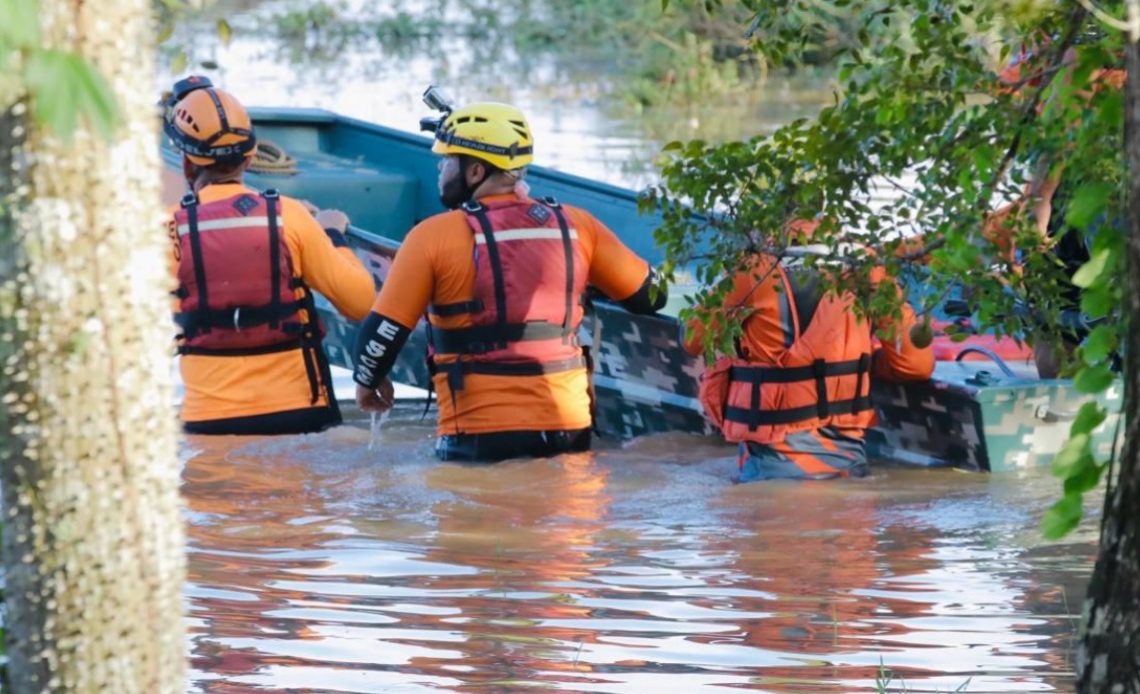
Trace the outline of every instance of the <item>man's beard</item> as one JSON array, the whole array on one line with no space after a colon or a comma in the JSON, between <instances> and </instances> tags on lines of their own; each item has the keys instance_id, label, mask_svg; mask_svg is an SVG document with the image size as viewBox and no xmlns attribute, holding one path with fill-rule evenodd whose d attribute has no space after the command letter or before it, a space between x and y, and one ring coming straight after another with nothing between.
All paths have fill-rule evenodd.
<instances>
[{"instance_id":1,"label":"man's beard","mask_svg":"<svg viewBox=\"0 0 1140 694\"><path fill-rule=\"evenodd\" d=\"M467 185L464 172L460 171L459 174L444 183L440 195L440 200L444 207L448 209L456 209L469 200L474 190Z\"/></svg>"}]
</instances>

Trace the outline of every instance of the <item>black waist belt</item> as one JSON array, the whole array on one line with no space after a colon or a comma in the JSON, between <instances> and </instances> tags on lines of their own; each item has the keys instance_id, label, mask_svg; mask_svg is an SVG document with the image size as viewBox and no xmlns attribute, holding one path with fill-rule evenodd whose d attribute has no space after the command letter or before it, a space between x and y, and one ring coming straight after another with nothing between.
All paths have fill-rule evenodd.
<instances>
[{"instance_id":1,"label":"black waist belt","mask_svg":"<svg viewBox=\"0 0 1140 694\"><path fill-rule=\"evenodd\" d=\"M252 306L248 307L242 306L230 308L186 311L174 314L174 319L188 337L205 330L215 328L240 330L283 320L296 314L305 305L300 300L274 305ZM300 326L299 322L295 325Z\"/></svg>"},{"instance_id":2,"label":"black waist belt","mask_svg":"<svg viewBox=\"0 0 1140 694\"><path fill-rule=\"evenodd\" d=\"M819 414L817 403L806 406L780 410L755 410L730 406L726 407L724 415L726 420L747 425L752 429L758 426L781 425L791 424L816 418ZM830 402L827 416L834 414L855 414L873 409L873 405L870 397L866 396L848 400Z\"/></svg>"},{"instance_id":3,"label":"black waist belt","mask_svg":"<svg viewBox=\"0 0 1140 694\"><path fill-rule=\"evenodd\" d=\"M437 365L439 370L446 373L448 385L453 397L465 388L465 375L472 374L510 376L536 376L585 368L587 363L583 356L547 362L532 361L526 362L496 362L458 361Z\"/></svg>"},{"instance_id":4,"label":"black waist belt","mask_svg":"<svg viewBox=\"0 0 1140 694\"><path fill-rule=\"evenodd\" d=\"M219 348L207 348L182 345L178 347L178 353L184 355L196 355L230 357L249 356L285 352L300 349L307 346L306 341L298 339L262 347L238 348L231 349Z\"/></svg>"},{"instance_id":5,"label":"black waist belt","mask_svg":"<svg viewBox=\"0 0 1140 694\"><path fill-rule=\"evenodd\" d=\"M869 367L869 355L863 355L861 359L839 362L822 362L796 367L735 366L730 369L729 377L731 381L752 383L757 382L765 384L783 384L816 379L821 376L825 378L853 375L868 371Z\"/></svg>"},{"instance_id":6,"label":"black waist belt","mask_svg":"<svg viewBox=\"0 0 1140 694\"><path fill-rule=\"evenodd\" d=\"M433 348L440 354L481 354L502 349L512 342L549 340L563 338L563 331L561 326L545 322L478 326L454 329L445 329L434 327L431 333ZM571 337L570 343L577 345L576 338Z\"/></svg>"},{"instance_id":7,"label":"black waist belt","mask_svg":"<svg viewBox=\"0 0 1140 694\"><path fill-rule=\"evenodd\" d=\"M493 375L524 376L532 376L567 371L586 367L586 359L581 356L549 362L494 362L458 361L444 365L439 367L446 370L459 369L465 373Z\"/></svg>"}]
</instances>

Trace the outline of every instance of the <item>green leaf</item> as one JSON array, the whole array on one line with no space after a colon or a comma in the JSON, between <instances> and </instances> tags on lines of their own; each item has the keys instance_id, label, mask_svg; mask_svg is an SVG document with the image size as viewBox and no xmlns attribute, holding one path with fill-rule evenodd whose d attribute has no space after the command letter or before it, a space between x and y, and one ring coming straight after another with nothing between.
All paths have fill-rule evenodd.
<instances>
[{"instance_id":1,"label":"green leaf","mask_svg":"<svg viewBox=\"0 0 1140 694\"><path fill-rule=\"evenodd\" d=\"M1059 539L1073 530L1079 522L1083 511L1080 494L1067 494L1047 510L1042 519L1040 527L1045 537L1049 539Z\"/></svg>"},{"instance_id":2,"label":"green leaf","mask_svg":"<svg viewBox=\"0 0 1140 694\"><path fill-rule=\"evenodd\" d=\"M1096 104L1098 108L1095 118L1098 124L1104 127L1117 128L1123 121L1123 93L1117 90L1103 90L1097 94Z\"/></svg>"},{"instance_id":3,"label":"green leaf","mask_svg":"<svg viewBox=\"0 0 1140 694\"><path fill-rule=\"evenodd\" d=\"M34 47L40 45L39 0L0 0L0 52L5 52L9 50Z\"/></svg>"},{"instance_id":4,"label":"green leaf","mask_svg":"<svg viewBox=\"0 0 1140 694\"><path fill-rule=\"evenodd\" d=\"M25 66L25 80L32 99L32 116L39 125L48 129L58 136L67 140L74 134L80 113L78 95L70 86L74 78L74 56L58 51L39 50L30 53Z\"/></svg>"},{"instance_id":5,"label":"green leaf","mask_svg":"<svg viewBox=\"0 0 1140 694\"><path fill-rule=\"evenodd\" d=\"M79 55L57 51L40 50L30 53L25 69L25 79L32 98L32 111L35 121L66 141L74 134L80 117L84 117L102 137L110 137L119 120L119 113L114 95L109 85L88 61Z\"/></svg>"},{"instance_id":6,"label":"green leaf","mask_svg":"<svg viewBox=\"0 0 1140 694\"><path fill-rule=\"evenodd\" d=\"M1081 311L1090 318L1100 318L1108 315L1116 305L1116 299L1111 287L1101 285L1084 290L1081 294Z\"/></svg>"},{"instance_id":7,"label":"green leaf","mask_svg":"<svg viewBox=\"0 0 1140 694\"><path fill-rule=\"evenodd\" d=\"M231 26L225 18L219 18L217 21L217 33L223 45L228 46L232 37L232 30Z\"/></svg>"},{"instance_id":8,"label":"green leaf","mask_svg":"<svg viewBox=\"0 0 1140 694\"><path fill-rule=\"evenodd\" d=\"M1117 338L1113 328L1105 325L1099 325L1090 332L1081 345L1081 354L1087 363L1094 364L1105 361L1115 351L1117 344Z\"/></svg>"},{"instance_id":9,"label":"green leaf","mask_svg":"<svg viewBox=\"0 0 1140 694\"><path fill-rule=\"evenodd\" d=\"M1094 253L1088 262L1082 265L1073 276L1072 283L1076 286L1082 288L1087 288L1092 286L1102 275L1109 266L1109 262L1111 255L1107 249L1103 249Z\"/></svg>"},{"instance_id":10,"label":"green leaf","mask_svg":"<svg viewBox=\"0 0 1140 694\"><path fill-rule=\"evenodd\" d=\"M1090 438L1087 432L1071 436L1056 455L1051 464L1051 472L1055 477L1064 478L1080 463L1082 458L1089 455Z\"/></svg>"},{"instance_id":11,"label":"green leaf","mask_svg":"<svg viewBox=\"0 0 1140 694\"><path fill-rule=\"evenodd\" d=\"M1075 436L1079 434L1090 434L1106 420L1108 412L1095 401L1090 401L1082 405L1077 414L1070 428L1070 436Z\"/></svg>"},{"instance_id":12,"label":"green leaf","mask_svg":"<svg viewBox=\"0 0 1140 694\"><path fill-rule=\"evenodd\" d=\"M1085 366L1078 372L1073 380L1074 387L1079 393L1094 394L1106 390L1116 378L1110 369L1103 365Z\"/></svg>"},{"instance_id":13,"label":"green leaf","mask_svg":"<svg viewBox=\"0 0 1140 694\"><path fill-rule=\"evenodd\" d=\"M1082 184L1075 192L1066 209L1065 220L1068 225L1082 230L1088 227L1104 209L1109 196L1113 192L1113 187L1107 183L1099 182Z\"/></svg>"},{"instance_id":14,"label":"green leaf","mask_svg":"<svg viewBox=\"0 0 1140 694\"><path fill-rule=\"evenodd\" d=\"M180 50L172 59L170 69L172 73L177 74L182 73L186 68L188 61L188 57L185 51Z\"/></svg>"},{"instance_id":15,"label":"green leaf","mask_svg":"<svg viewBox=\"0 0 1140 694\"><path fill-rule=\"evenodd\" d=\"M1064 482L1064 490L1066 494L1082 494L1096 488L1100 482L1105 467L1097 464L1090 455L1084 460L1082 465L1074 469Z\"/></svg>"}]
</instances>

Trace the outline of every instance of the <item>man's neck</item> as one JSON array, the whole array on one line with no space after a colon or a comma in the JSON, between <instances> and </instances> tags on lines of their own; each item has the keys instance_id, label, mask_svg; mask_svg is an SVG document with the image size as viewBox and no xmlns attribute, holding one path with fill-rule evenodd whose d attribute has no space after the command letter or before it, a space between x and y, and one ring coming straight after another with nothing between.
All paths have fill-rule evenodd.
<instances>
[{"instance_id":1,"label":"man's neck","mask_svg":"<svg viewBox=\"0 0 1140 694\"><path fill-rule=\"evenodd\" d=\"M472 193L472 199L477 200L487 197L499 195L511 194L515 192L515 181L487 180L478 186Z\"/></svg>"},{"instance_id":2,"label":"man's neck","mask_svg":"<svg viewBox=\"0 0 1140 694\"><path fill-rule=\"evenodd\" d=\"M243 183L241 175L214 176L206 175L200 175L196 180L193 187L196 193L211 185L232 184L240 185Z\"/></svg>"}]
</instances>

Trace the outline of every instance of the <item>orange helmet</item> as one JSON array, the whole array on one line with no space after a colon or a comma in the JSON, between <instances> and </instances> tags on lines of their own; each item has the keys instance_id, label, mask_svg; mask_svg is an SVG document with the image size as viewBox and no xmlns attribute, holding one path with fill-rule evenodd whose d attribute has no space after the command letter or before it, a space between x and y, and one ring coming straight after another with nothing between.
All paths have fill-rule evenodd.
<instances>
[{"instance_id":1,"label":"orange helmet","mask_svg":"<svg viewBox=\"0 0 1140 694\"><path fill-rule=\"evenodd\" d=\"M206 78L201 78L201 84L185 85L181 82L174 88L177 100L167 111L163 129L174 145L193 163L202 166L218 164L237 164L246 158L252 157L256 149L256 137L248 112L237 99L226 91L213 87Z\"/></svg>"}]
</instances>

